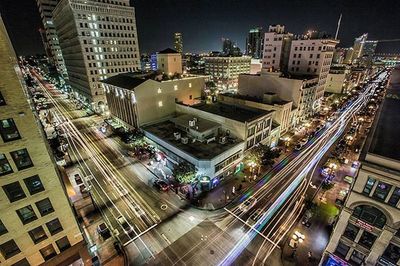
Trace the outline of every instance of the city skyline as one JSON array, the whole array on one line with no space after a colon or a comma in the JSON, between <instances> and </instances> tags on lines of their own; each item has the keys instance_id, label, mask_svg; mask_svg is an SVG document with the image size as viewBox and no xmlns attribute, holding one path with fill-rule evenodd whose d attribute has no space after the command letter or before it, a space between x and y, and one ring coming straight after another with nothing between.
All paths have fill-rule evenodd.
<instances>
[{"instance_id":1,"label":"city skyline","mask_svg":"<svg viewBox=\"0 0 400 266\"><path fill-rule=\"evenodd\" d=\"M245 42L249 29L260 26L265 29L271 24L283 24L295 34L305 33L309 29L324 31L334 36L340 12L343 14L342 23L339 35L340 42L339 47L350 47L356 37L368 31L370 40L381 39L398 39L400 35L400 29L396 27L389 27L396 22L395 10L400 10L400 5L397 1L387 0L375 5L372 1L355 2L341 1L337 3L328 3L316 1L312 1L305 4L301 1L282 1L266 5L261 1L253 1L251 5L235 1L181 1L159 0L157 6L147 1L134 1L130 1L135 8L139 39L139 48L142 53L150 53L159 51L167 47L173 48L175 32L181 32L185 37L185 52L207 52L221 49L222 43L222 38L228 38L236 42L243 52L245 48ZM16 1L4 0L0 5L0 11L6 24L10 29L10 37L14 44L17 53L21 55L44 53L38 29L43 27L34 1L25 1L16 5ZM400 52L399 42L379 43L376 52ZM392 12L384 12L387 6L391 7ZM385 13L385 20L377 19ZM167 28L161 23L167 20ZM368 8L372 5L374 6L373 12ZM352 14L357 13L357 17L353 19ZM197 21L202 21L200 29ZM323 10L330 10L325 14ZM151 9L151 13L146 11ZM24 16L24 20L19 19Z\"/></svg>"}]
</instances>

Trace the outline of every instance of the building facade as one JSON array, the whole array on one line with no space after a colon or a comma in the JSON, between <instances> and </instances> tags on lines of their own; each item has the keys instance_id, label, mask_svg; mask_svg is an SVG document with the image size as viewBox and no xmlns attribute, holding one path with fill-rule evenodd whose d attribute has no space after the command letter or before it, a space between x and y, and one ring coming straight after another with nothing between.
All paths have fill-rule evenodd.
<instances>
[{"instance_id":1,"label":"building facade","mask_svg":"<svg viewBox=\"0 0 400 266\"><path fill-rule=\"evenodd\" d=\"M377 47L378 41L374 41L368 40L364 43L363 51L360 64L363 66L367 67L371 67L373 64L373 60L375 53Z\"/></svg>"},{"instance_id":2,"label":"building facade","mask_svg":"<svg viewBox=\"0 0 400 266\"><path fill-rule=\"evenodd\" d=\"M178 33L174 33L174 48L178 53L182 54L183 52L183 42L182 33L176 32Z\"/></svg>"},{"instance_id":3,"label":"building facade","mask_svg":"<svg viewBox=\"0 0 400 266\"><path fill-rule=\"evenodd\" d=\"M90 0L83 1L79 0L61 0L54 10L53 15L53 20L68 73L69 80L68 82L77 97L84 102L92 104L93 109L104 109L105 103L105 95L101 85L101 80L117 74L140 69L140 59L134 7L129 6L129 0L110 1Z\"/></svg>"},{"instance_id":4,"label":"building facade","mask_svg":"<svg viewBox=\"0 0 400 266\"><path fill-rule=\"evenodd\" d=\"M60 0L36 0L40 15L43 25L43 29L40 30L46 53L51 63L55 65L60 74L65 78L69 77L68 76L58 38L55 27L54 26L52 13L59 1Z\"/></svg>"},{"instance_id":5,"label":"building facade","mask_svg":"<svg viewBox=\"0 0 400 266\"><path fill-rule=\"evenodd\" d=\"M23 82L15 54L2 21L0 17L0 177L0 265L62 265L69 264L82 257L86 263L84 255L87 250L80 230L63 187L54 162L50 157L41 131L26 98L27 92L20 86Z\"/></svg>"},{"instance_id":6,"label":"building facade","mask_svg":"<svg viewBox=\"0 0 400 266\"><path fill-rule=\"evenodd\" d=\"M182 57L181 53L169 48L167 48L157 53L157 68L167 75L182 74Z\"/></svg>"},{"instance_id":7,"label":"building facade","mask_svg":"<svg viewBox=\"0 0 400 266\"><path fill-rule=\"evenodd\" d=\"M363 54L363 51L365 43L367 40L368 35L369 34L365 33L359 37L355 38L353 46L353 51L351 61L351 63L358 63L359 61L359 60Z\"/></svg>"},{"instance_id":8,"label":"building facade","mask_svg":"<svg viewBox=\"0 0 400 266\"><path fill-rule=\"evenodd\" d=\"M111 77L103 81L103 85L105 90L110 112L112 116L118 119L129 127L139 127L165 119L172 115L175 111L175 102L183 102L190 103L201 97L202 91L205 85L205 78L201 76L185 76L179 79L168 80L156 79L162 77L155 77L148 74L142 74L126 73Z\"/></svg>"},{"instance_id":9,"label":"building facade","mask_svg":"<svg viewBox=\"0 0 400 266\"><path fill-rule=\"evenodd\" d=\"M266 32L264 36L263 53L262 67L272 72L277 71L286 72L288 59L290 52L291 43L293 36L293 34L285 32L285 26L281 25L270 25L268 32Z\"/></svg>"},{"instance_id":10,"label":"building facade","mask_svg":"<svg viewBox=\"0 0 400 266\"><path fill-rule=\"evenodd\" d=\"M400 154L398 149L392 149L398 144L397 137L400 133L399 127L393 125L400 122L400 105L398 101L400 90L400 70L396 69L391 79L392 83L388 89L380 111L377 113L377 118L372 127L361 156L361 167L353 187L338 218L333 233L326 249L322 263L341 262L340 266L346 264L355 265L400 265Z\"/></svg>"},{"instance_id":11,"label":"building facade","mask_svg":"<svg viewBox=\"0 0 400 266\"><path fill-rule=\"evenodd\" d=\"M238 78L240 74L246 74L250 73L251 58L247 56L234 57L226 56L219 56L215 57L204 57L205 65L205 74L210 76L215 83L218 89L223 90L233 90L237 89L238 85Z\"/></svg>"},{"instance_id":12,"label":"building facade","mask_svg":"<svg viewBox=\"0 0 400 266\"><path fill-rule=\"evenodd\" d=\"M325 91L328 92L337 94L341 94L348 93L351 88L350 83L351 85L350 78L351 71L350 67L343 65L339 65L341 66L332 66L327 77L325 87Z\"/></svg>"},{"instance_id":13,"label":"building facade","mask_svg":"<svg viewBox=\"0 0 400 266\"><path fill-rule=\"evenodd\" d=\"M262 58L263 46L263 31L262 27L257 27L255 28L250 30L247 37L246 42L246 55L247 55L255 59L260 59Z\"/></svg>"},{"instance_id":14,"label":"building facade","mask_svg":"<svg viewBox=\"0 0 400 266\"><path fill-rule=\"evenodd\" d=\"M240 75L239 82L238 94L251 96L263 99L265 94L276 94L281 100L292 102L292 108L296 110L296 115L292 114L291 125L291 129L301 121L307 120L309 118L314 114L316 107L315 98L318 82L318 76L298 76L292 75L290 78L285 76L278 72L267 72L269 71L256 75Z\"/></svg>"}]
</instances>

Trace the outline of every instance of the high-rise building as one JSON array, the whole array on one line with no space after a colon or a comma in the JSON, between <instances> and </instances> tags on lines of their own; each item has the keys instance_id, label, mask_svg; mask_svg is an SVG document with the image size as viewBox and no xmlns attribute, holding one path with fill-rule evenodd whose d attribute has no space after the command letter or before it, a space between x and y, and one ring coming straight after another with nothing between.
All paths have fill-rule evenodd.
<instances>
[{"instance_id":1,"label":"high-rise building","mask_svg":"<svg viewBox=\"0 0 400 266\"><path fill-rule=\"evenodd\" d=\"M250 56L253 58L258 59L262 58L263 44L263 32L261 27L256 27L258 28L250 29L248 36L246 40L246 55Z\"/></svg>"},{"instance_id":2,"label":"high-rise building","mask_svg":"<svg viewBox=\"0 0 400 266\"><path fill-rule=\"evenodd\" d=\"M400 149L393 148L398 146L397 138L400 133L400 127L396 126L400 123L400 105L398 100L400 92L400 69L395 69L391 78L391 85L387 90L385 98L370 131L360 157L361 166L358 170L357 176L340 214L335 222L335 226L323 258L323 265L400 265Z\"/></svg>"},{"instance_id":3,"label":"high-rise building","mask_svg":"<svg viewBox=\"0 0 400 266\"><path fill-rule=\"evenodd\" d=\"M282 25L270 25L268 32L265 33L264 38L263 54L262 67L271 71L278 71L287 72L287 64L290 51L291 43L293 36L293 34L285 32L285 27Z\"/></svg>"},{"instance_id":4,"label":"high-rise building","mask_svg":"<svg viewBox=\"0 0 400 266\"><path fill-rule=\"evenodd\" d=\"M174 33L174 48L177 52L182 54L183 52L183 44L182 33L176 32L178 33Z\"/></svg>"},{"instance_id":5,"label":"high-rise building","mask_svg":"<svg viewBox=\"0 0 400 266\"><path fill-rule=\"evenodd\" d=\"M40 14L43 25L43 29L40 31L44 45L46 53L51 63L55 65L60 74L67 78L67 73L58 38L54 25L53 20L52 13L56 6L59 0L36 0L37 4Z\"/></svg>"},{"instance_id":6,"label":"high-rise building","mask_svg":"<svg viewBox=\"0 0 400 266\"><path fill-rule=\"evenodd\" d=\"M39 128L26 97L27 91L21 87L23 83L22 74L18 66L17 59L3 23L0 17L0 177L0 265L65 265L74 261L80 257L86 261L87 249L73 212L56 170L54 162L49 155L47 146L44 141L43 134Z\"/></svg>"},{"instance_id":7,"label":"high-rise building","mask_svg":"<svg viewBox=\"0 0 400 266\"><path fill-rule=\"evenodd\" d=\"M229 56L241 56L242 54L239 47L237 46L235 42L229 39L225 38L223 38L222 51L223 54Z\"/></svg>"},{"instance_id":8,"label":"high-rise building","mask_svg":"<svg viewBox=\"0 0 400 266\"><path fill-rule=\"evenodd\" d=\"M360 62L363 66L368 67L372 66L372 63L376 48L377 48L378 41L372 41L366 40L368 41L365 41L361 58Z\"/></svg>"},{"instance_id":9,"label":"high-rise building","mask_svg":"<svg viewBox=\"0 0 400 266\"><path fill-rule=\"evenodd\" d=\"M78 97L84 102L91 103L94 109L103 110L106 102L104 92L100 81L104 79L117 74L132 71L140 70L140 60L134 8L129 5L129 0L110 1L92 0L61 0L54 10L53 15L53 21L56 29L69 78L69 84Z\"/></svg>"},{"instance_id":10,"label":"high-rise building","mask_svg":"<svg viewBox=\"0 0 400 266\"><path fill-rule=\"evenodd\" d=\"M352 63L357 63L363 54L364 45L367 39L368 35L368 33L365 33L359 37L355 38L353 46Z\"/></svg>"},{"instance_id":11,"label":"high-rise building","mask_svg":"<svg viewBox=\"0 0 400 266\"><path fill-rule=\"evenodd\" d=\"M237 89L238 85L238 79L240 74L249 74L250 70L251 58L247 56L218 56L214 57L213 56L204 58L205 64L205 74L211 76L211 80L214 81L218 89L223 90L233 90Z\"/></svg>"}]
</instances>

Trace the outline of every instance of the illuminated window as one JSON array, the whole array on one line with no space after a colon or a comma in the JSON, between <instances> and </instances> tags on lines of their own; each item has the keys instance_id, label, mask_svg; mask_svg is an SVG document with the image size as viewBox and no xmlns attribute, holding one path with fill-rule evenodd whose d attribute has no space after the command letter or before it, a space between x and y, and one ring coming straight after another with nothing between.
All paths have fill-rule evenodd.
<instances>
[{"instance_id":1,"label":"illuminated window","mask_svg":"<svg viewBox=\"0 0 400 266\"><path fill-rule=\"evenodd\" d=\"M193 87L192 86L192 83L189 83L189 88Z\"/></svg>"},{"instance_id":2,"label":"illuminated window","mask_svg":"<svg viewBox=\"0 0 400 266\"><path fill-rule=\"evenodd\" d=\"M162 93L162 92L161 88L158 88L158 93Z\"/></svg>"},{"instance_id":3,"label":"illuminated window","mask_svg":"<svg viewBox=\"0 0 400 266\"><path fill-rule=\"evenodd\" d=\"M159 107L162 107L163 106L163 102L161 101L159 101L158 104Z\"/></svg>"},{"instance_id":4,"label":"illuminated window","mask_svg":"<svg viewBox=\"0 0 400 266\"><path fill-rule=\"evenodd\" d=\"M174 89L175 91L178 90L178 85L174 85Z\"/></svg>"}]
</instances>

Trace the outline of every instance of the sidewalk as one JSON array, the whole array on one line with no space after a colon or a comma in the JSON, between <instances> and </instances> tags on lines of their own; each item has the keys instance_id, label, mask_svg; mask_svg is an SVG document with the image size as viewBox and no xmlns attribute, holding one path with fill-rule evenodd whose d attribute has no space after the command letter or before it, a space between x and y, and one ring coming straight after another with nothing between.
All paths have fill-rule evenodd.
<instances>
[{"instance_id":1,"label":"sidewalk","mask_svg":"<svg viewBox=\"0 0 400 266\"><path fill-rule=\"evenodd\" d=\"M355 176L356 169L351 168L351 163L357 156L353 154L349 163L340 167L336 172L336 176L333 181L334 187L327 191L319 190L313 199L313 203L315 204L314 213L310 221L311 225L307 227L301 223L302 219L292 229L283 245L282 254L282 261L285 266L299 265L318 265L327 244L328 244L334 220L339 213L340 209L336 202L337 199L342 192L350 190L350 184L344 180L344 176ZM295 256L293 258L293 248L288 245L292 235L297 231L306 236L303 243L299 244L296 249ZM323 179L319 171L316 171L311 181L315 184L321 184ZM313 257L309 258L308 254L311 251ZM323 159L320 165L322 165L326 162Z\"/></svg>"}]
</instances>

